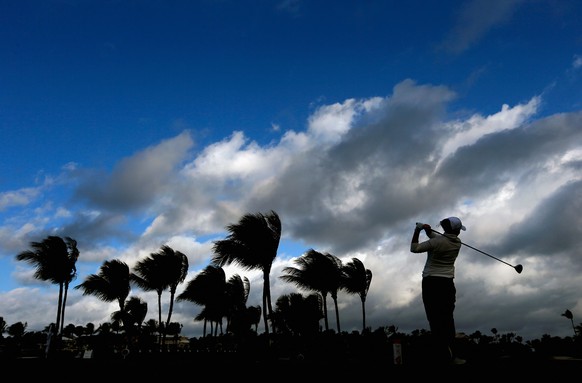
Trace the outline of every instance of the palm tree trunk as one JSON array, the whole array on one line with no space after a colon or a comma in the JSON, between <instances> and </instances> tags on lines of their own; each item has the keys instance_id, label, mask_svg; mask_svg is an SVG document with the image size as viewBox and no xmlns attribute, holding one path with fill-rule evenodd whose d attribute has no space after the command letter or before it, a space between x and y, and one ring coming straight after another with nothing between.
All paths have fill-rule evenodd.
<instances>
[{"instance_id":1,"label":"palm tree trunk","mask_svg":"<svg viewBox=\"0 0 582 383\"><path fill-rule=\"evenodd\" d=\"M61 320L60 333L64 332L63 331L65 320L65 316L66 304L67 300L69 283L67 282L65 282L64 294L63 296L62 309Z\"/></svg>"},{"instance_id":2,"label":"palm tree trunk","mask_svg":"<svg viewBox=\"0 0 582 383\"><path fill-rule=\"evenodd\" d=\"M324 318L325 330L327 331L329 330L328 319L327 300L327 295L323 295L322 293L324 310Z\"/></svg>"},{"instance_id":3,"label":"palm tree trunk","mask_svg":"<svg viewBox=\"0 0 582 383\"><path fill-rule=\"evenodd\" d=\"M271 298L270 281L270 269L265 271L265 282L267 306L267 310L268 314L267 319L272 322L271 318L273 317L273 311ZM273 327L272 329L274 333L275 332L274 325L272 325ZM268 335L268 330L267 333Z\"/></svg>"},{"instance_id":4,"label":"palm tree trunk","mask_svg":"<svg viewBox=\"0 0 582 383\"><path fill-rule=\"evenodd\" d=\"M172 314L173 310L174 299L175 293L172 291L171 293L168 314L166 322L166 328L168 328L169 327ZM166 332L164 332L163 339L163 343L165 343L166 337Z\"/></svg>"},{"instance_id":5,"label":"palm tree trunk","mask_svg":"<svg viewBox=\"0 0 582 383\"><path fill-rule=\"evenodd\" d=\"M336 321L338 334L342 333L341 332L340 319L339 314L339 310L337 301L337 297L335 297L333 298L335 310L336 316Z\"/></svg>"},{"instance_id":6,"label":"palm tree trunk","mask_svg":"<svg viewBox=\"0 0 582 383\"><path fill-rule=\"evenodd\" d=\"M161 347L163 344L163 333L165 333L165 332L163 328L162 316L161 301L161 292L158 292L158 341Z\"/></svg>"},{"instance_id":7,"label":"palm tree trunk","mask_svg":"<svg viewBox=\"0 0 582 383\"><path fill-rule=\"evenodd\" d=\"M59 286L58 307L57 311L57 315L55 331L55 335L59 334L62 327L61 322L62 318L61 317L62 310L63 292L63 283L60 283Z\"/></svg>"},{"instance_id":8,"label":"palm tree trunk","mask_svg":"<svg viewBox=\"0 0 582 383\"><path fill-rule=\"evenodd\" d=\"M267 275L263 272L263 295L262 299L263 307L263 317L264 321L265 333L267 335L269 335L269 330L268 317L269 319L268 310L268 306L270 303L267 298L268 290L268 279Z\"/></svg>"},{"instance_id":9,"label":"palm tree trunk","mask_svg":"<svg viewBox=\"0 0 582 383\"><path fill-rule=\"evenodd\" d=\"M366 316L365 303L365 299L361 299L362 305L362 311L363 325L362 330L363 332L366 328Z\"/></svg>"}]
</instances>

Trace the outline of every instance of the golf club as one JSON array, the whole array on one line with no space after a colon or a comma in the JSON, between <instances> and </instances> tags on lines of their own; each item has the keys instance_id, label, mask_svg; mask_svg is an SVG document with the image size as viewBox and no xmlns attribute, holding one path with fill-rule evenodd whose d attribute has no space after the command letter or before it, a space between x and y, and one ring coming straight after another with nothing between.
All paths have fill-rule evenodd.
<instances>
[{"instance_id":1,"label":"golf club","mask_svg":"<svg viewBox=\"0 0 582 383\"><path fill-rule=\"evenodd\" d=\"M523 267L521 264L513 265L496 257L489 254L483 251L469 245L465 243L461 242L461 244L470 248L474 250L490 257L507 265L510 266L515 269L517 273L521 273L523 269ZM432 231L438 234L443 235L445 234L443 234L431 228Z\"/></svg>"}]
</instances>

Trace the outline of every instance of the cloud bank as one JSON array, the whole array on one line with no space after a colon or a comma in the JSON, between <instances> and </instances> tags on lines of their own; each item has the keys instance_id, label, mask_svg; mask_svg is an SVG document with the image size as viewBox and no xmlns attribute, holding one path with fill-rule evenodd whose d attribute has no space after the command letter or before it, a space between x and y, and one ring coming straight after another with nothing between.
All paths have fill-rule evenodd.
<instances>
[{"instance_id":1,"label":"cloud bank","mask_svg":"<svg viewBox=\"0 0 582 383\"><path fill-rule=\"evenodd\" d=\"M42 329L56 318L57 288L32 279L32 270L13 260L15 254L48 235L70 236L78 241L80 252L76 285L99 268L104 260L116 258L132 264L166 244L188 255L190 264L189 280L210 262L212 241L225 238L225 227L247 213L277 211L283 223L283 239L271 273L273 299L298 290L278 279L282 269L310 248L335 255L346 262L357 256L373 274L366 306L368 327L395 325L402 331L428 328L420 296L420 279L425 256L408 252L415 221L436 225L444 216L459 215L467 229L461 240L513 264L523 264L523 274L464 246L457 262L457 331L510 332L529 340L545 335L572 336L571 324L559 315L569 308L576 318L582 316L582 299L578 293L582 282L582 262L578 254L581 245L582 171L582 113L571 113L537 117L544 99L538 95L521 104L504 105L490 115L449 110L457 95L449 87L418 83L408 79L396 85L388 95L321 105L308 118L305 131L276 130L277 138L269 142L252 141L242 130L200 149L189 129L121 160L112 170L87 169L78 164L64 164L62 173L46 179L34 187L7 192L0 196L1 210L16 212L0 228L1 255L14 263L12 277L21 287L0 293L0 313L8 323L26 321L29 329ZM65 322L80 325L105 322L117 307L70 290ZM360 297L338 294L342 331L362 330ZM183 336L202 336L202 324L192 320L200 308L189 302L177 302L171 319L183 323ZM229 265L226 276L237 273L252 280L248 305L261 305L262 277L258 271L241 271ZM157 318L156 296L134 288L131 293L149 302L148 318ZM68 196L65 200L53 199L58 193ZM163 309L168 308L166 292Z\"/></svg>"}]
</instances>

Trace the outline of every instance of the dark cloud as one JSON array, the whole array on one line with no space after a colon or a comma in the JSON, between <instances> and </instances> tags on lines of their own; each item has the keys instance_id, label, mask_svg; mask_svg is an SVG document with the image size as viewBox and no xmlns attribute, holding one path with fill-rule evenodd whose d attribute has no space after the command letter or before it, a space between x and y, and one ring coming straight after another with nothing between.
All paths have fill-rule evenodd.
<instances>
[{"instance_id":1,"label":"dark cloud","mask_svg":"<svg viewBox=\"0 0 582 383\"><path fill-rule=\"evenodd\" d=\"M97 173L88 174L83 183L78 187L77 198L88 201L90 205L108 210L121 211L132 210L145 207L158 203L159 196L170 190L175 179L177 171L186 159L193 142L188 131L180 135L137 153L120 161L111 174Z\"/></svg>"}]
</instances>

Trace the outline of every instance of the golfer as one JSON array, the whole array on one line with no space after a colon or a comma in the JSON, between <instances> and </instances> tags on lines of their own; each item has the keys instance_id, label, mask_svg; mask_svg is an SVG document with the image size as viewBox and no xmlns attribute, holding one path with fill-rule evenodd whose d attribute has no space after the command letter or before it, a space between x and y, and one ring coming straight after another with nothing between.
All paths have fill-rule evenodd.
<instances>
[{"instance_id":1,"label":"golfer","mask_svg":"<svg viewBox=\"0 0 582 383\"><path fill-rule=\"evenodd\" d=\"M455 262L462 244L458 236L461 230L467 230L458 217L448 217L439 222L444 231L444 235L438 235L433 232L429 224L417 223L412 237L410 249L412 253L427 253L427 258L422 274L422 297L426 315L429 323L434 351L434 362L449 364L462 364L466 361L455 356L453 347L456 334L454 318L454 313L456 298L456 290L454 282L455 270ZM419 243L419 235L423 229L428 237L426 241Z\"/></svg>"}]
</instances>

